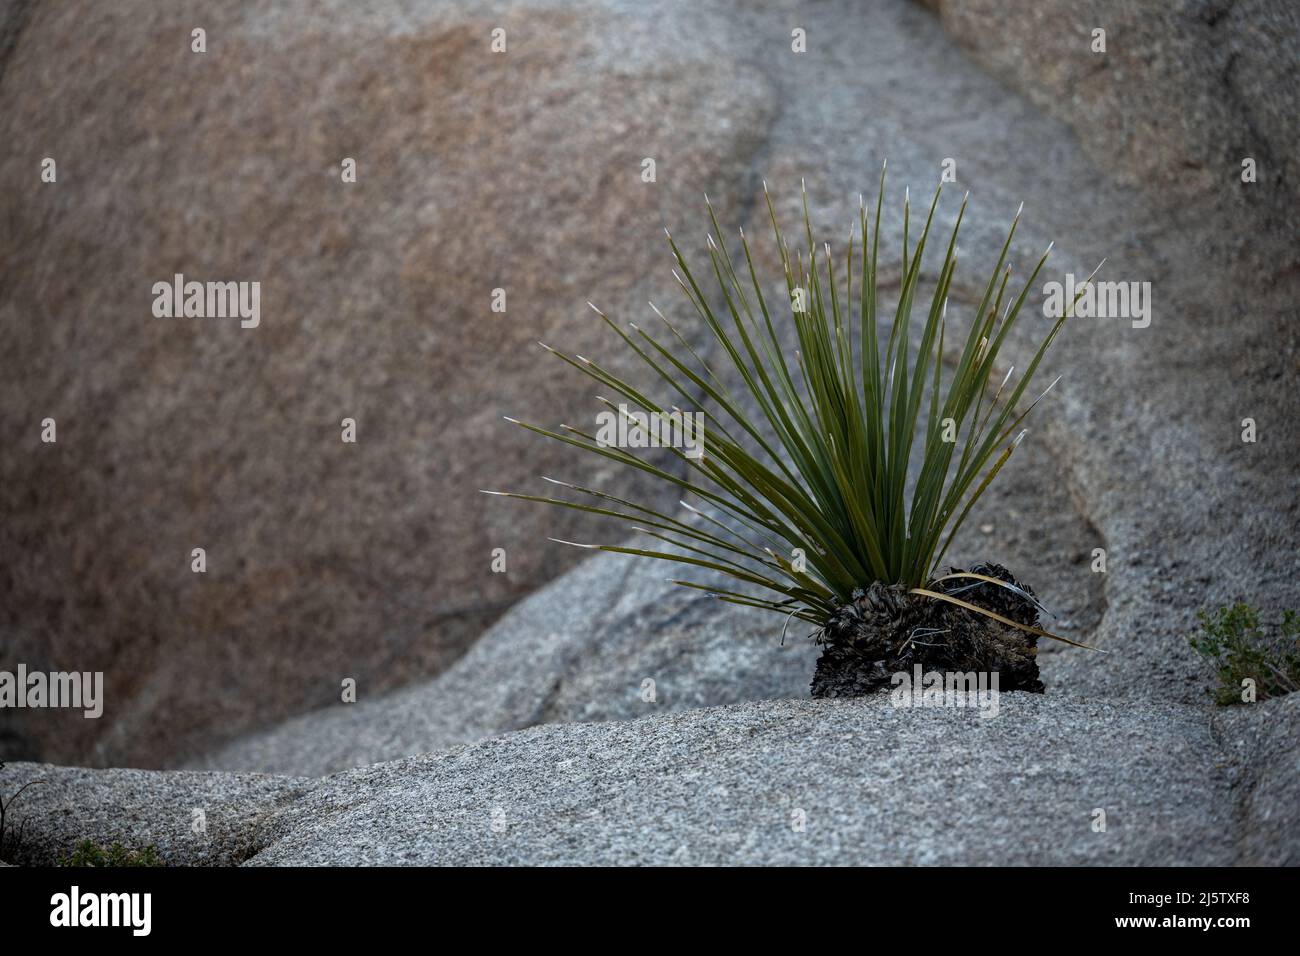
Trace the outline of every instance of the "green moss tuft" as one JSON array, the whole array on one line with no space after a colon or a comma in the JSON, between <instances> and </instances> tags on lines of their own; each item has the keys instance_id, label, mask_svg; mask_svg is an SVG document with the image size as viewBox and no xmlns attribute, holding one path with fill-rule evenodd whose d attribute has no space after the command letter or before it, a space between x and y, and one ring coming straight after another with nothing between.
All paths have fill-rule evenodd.
<instances>
[{"instance_id":1,"label":"green moss tuft","mask_svg":"<svg viewBox=\"0 0 1300 956\"><path fill-rule=\"evenodd\" d=\"M115 842L106 849L90 840L83 840L69 857L60 864L67 867L158 867L164 865L158 854L156 847L151 844L139 850L129 850L120 843Z\"/></svg>"}]
</instances>

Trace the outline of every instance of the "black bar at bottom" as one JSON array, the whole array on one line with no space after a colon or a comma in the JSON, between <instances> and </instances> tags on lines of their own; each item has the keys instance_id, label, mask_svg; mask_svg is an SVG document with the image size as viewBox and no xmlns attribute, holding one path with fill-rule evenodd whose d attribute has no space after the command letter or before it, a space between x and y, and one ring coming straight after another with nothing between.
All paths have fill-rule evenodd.
<instances>
[{"instance_id":1,"label":"black bar at bottom","mask_svg":"<svg viewBox=\"0 0 1300 956\"><path fill-rule=\"evenodd\" d=\"M1263 930L1271 939L1294 928L1289 871L1262 869L1064 869L678 870L116 869L0 868L0 922L7 945L31 936L219 942L258 939L260 933L292 934L295 943L410 940L413 932L448 943L463 931L497 942L516 933L527 943L568 938L680 941L687 926L694 942L717 930L731 946L749 936L770 942L773 929L787 928L806 940L815 925L870 940L895 929L921 940L1037 939L1158 938L1185 943L1195 937L1229 946Z\"/></svg>"}]
</instances>

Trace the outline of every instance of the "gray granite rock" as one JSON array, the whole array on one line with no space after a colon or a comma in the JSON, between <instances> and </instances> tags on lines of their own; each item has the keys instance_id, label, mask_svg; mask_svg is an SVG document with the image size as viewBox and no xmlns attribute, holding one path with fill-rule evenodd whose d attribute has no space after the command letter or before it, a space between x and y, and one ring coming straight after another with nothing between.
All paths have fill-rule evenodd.
<instances>
[{"instance_id":1,"label":"gray granite rock","mask_svg":"<svg viewBox=\"0 0 1300 956\"><path fill-rule=\"evenodd\" d=\"M14 819L25 831L17 862L46 863L60 859L82 838L139 848L153 843L168 864L339 865L900 864L1295 865L1300 859L1295 823L1299 696L1228 710L1209 720L1206 707L1128 699L1002 694L995 717L969 709L896 709L887 694L854 701L761 701L601 723L541 725L436 753L408 757L315 780L243 774L71 769L25 764L9 768L5 785L46 780L24 794ZM191 830L196 808L206 813L207 835Z\"/></svg>"},{"instance_id":2,"label":"gray granite rock","mask_svg":"<svg viewBox=\"0 0 1300 956\"><path fill-rule=\"evenodd\" d=\"M163 865L229 865L241 863L266 845L268 823L289 803L299 798L312 781L252 774L165 772L126 769L96 770L16 762L0 770L0 795L8 799L27 783L32 783L10 806L6 819L5 861L12 864L58 865L82 842L88 840L106 849L116 842L135 852L153 845Z\"/></svg>"},{"instance_id":3,"label":"gray granite rock","mask_svg":"<svg viewBox=\"0 0 1300 956\"><path fill-rule=\"evenodd\" d=\"M1216 192L1232 185L1240 202L1266 206L1274 188L1300 195L1300 122L1291 106L1300 96L1300 8L1288 0L1177 0L1164 3L1134 4L1118 0L925 0L924 5L938 12L947 31L983 65L1021 91L1043 109L1068 121L1096 162L1135 184L1186 194ZM1242 159L1254 158L1259 180L1271 189L1241 188ZM1105 30L1105 51L1093 50L1095 30Z\"/></svg>"},{"instance_id":4,"label":"gray granite rock","mask_svg":"<svg viewBox=\"0 0 1300 956\"><path fill-rule=\"evenodd\" d=\"M995 718L980 718L974 711L894 709L885 695L863 700L758 702L609 723L542 726L438 754L408 758L330 777L275 819L276 841L248 862L255 865L416 864L786 864L1227 864L1237 861L1239 848L1232 775L1198 708L1007 693Z\"/></svg>"},{"instance_id":5,"label":"gray granite rock","mask_svg":"<svg viewBox=\"0 0 1300 956\"><path fill-rule=\"evenodd\" d=\"M1223 746L1229 749L1244 769L1238 794L1243 820L1242 863L1253 865L1300 866L1300 840L1298 822L1300 803L1300 694L1293 693L1282 698L1223 709L1216 718L1214 729Z\"/></svg>"}]
</instances>

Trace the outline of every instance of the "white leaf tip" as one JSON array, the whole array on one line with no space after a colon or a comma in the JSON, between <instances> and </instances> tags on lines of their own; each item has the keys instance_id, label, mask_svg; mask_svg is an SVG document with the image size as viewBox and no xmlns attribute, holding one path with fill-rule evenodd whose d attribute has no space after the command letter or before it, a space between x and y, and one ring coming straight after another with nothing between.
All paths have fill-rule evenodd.
<instances>
[{"instance_id":1,"label":"white leaf tip","mask_svg":"<svg viewBox=\"0 0 1300 956\"><path fill-rule=\"evenodd\" d=\"M551 537L548 540L565 545L585 549L600 549L602 546L596 545L579 543Z\"/></svg>"}]
</instances>

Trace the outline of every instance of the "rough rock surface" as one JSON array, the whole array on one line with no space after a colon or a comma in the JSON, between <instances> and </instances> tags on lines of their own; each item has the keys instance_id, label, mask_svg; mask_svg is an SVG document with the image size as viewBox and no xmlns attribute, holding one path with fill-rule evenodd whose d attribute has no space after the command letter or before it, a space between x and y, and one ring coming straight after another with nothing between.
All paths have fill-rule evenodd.
<instances>
[{"instance_id":1,"label":"rough rock surface","mask_svg":"<svg viewBox=\"0 0 1300 956\"><path fill-rule=\"evenodd\" d=\"M8 798L25 784L38 780L15 800L8 815L5 861L12 864L55 865L66 859L78 844L87 839L105 848L116 842L133 851L154 845L162 865L232 865L245 861L266 845L268 823L315 782L287 777L247 774L164 772L123 769L100 770L19 763L7 765L0 773L0 795Z\"/></svg>"},{"instance_id":2,"label":"rough rock surface","mask_svg":"<svg viewBox=\"0 0 1300 956\"><path fill-rule=\"evenodd\" d=\"M1286 0L1177 0L1148 4L1103 0L924 0L924 5L938 12L948 33L990 71L1016 86L1040 107L1069 122L1095 161L1133 183L1183 193L1210 193L1241 172L1243 158L1254 158L1260 180L1300 196L1300 118L1293 106L1300 97L1300 7ZM1268 190L1240 190L1238 200L1269 207ZM1105 52L1094 52L1094 30L1105 30Z\"/></svg>"},{"instance_id":3,"label":"rough rock surface","mask_svg":"<svg viewBox=\"0 0 1300 956\"><path fill-rule=\"evenodd\" d=\"M847 701L763 701L606 723L539 726L450 750L353 770L314 782L250 776L82 771L66 787L130 802L149 792L164 806L208 803L211 819L258 794L237 844L261 849L247 861L252 865L675 864L1096 864L1115 865L1300 863L1296 842L1276 825L1294 815L1294 761L1267 770L1277 788L1248 787L1230 753L1232 734L1213 733L1201 707L1020 693L1002 696L996 718L970 710L894 709L886 695ZM48 815L30 842L31 859L87 830L139 844L181 828L173 843L186 844L186 816L172 820L133 816L136 831ZM1295 706L1278 700L1238 718L1273 720L1280 738L1296 733Z\"/></svg>"},{"instance_id":4,"label":"rough rock surface","mask_svg":"<svg viewBox=\"0 0 1300 956\"><path fill-rule=\"evenodd\" d=\"M1283 698L1248 707L1233 707L1220 714L1215 721L1215 731L1224 746L1230 749L1244 770L1239 795L1243 861L1256 865L1300 865L1300 841L1297 817L1300 806L1300 694L1291 694Z\"/></svg>"},{"instance_id":5,"label":"rough rock surface","mask_svg":"<svg viewBox=\"0 0 1300 956\"><path fill-rule=\"evenodd\" d=\"M894 710L885 696L848 701L759 702L615 723L539 727L446 752L360 769L330 778L277 820L278 840L250 862L256 864L728 864L1207 864L1237 861L1230 775L1201 715L1182 705L1146 706L1014 694L1004 696L996 719L956 710ZM1105 833L1092 831L1095 810L1105 810Z\"/></svg>"}]
</instances>

